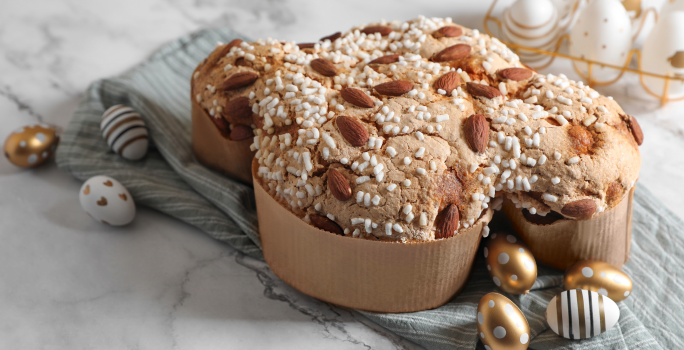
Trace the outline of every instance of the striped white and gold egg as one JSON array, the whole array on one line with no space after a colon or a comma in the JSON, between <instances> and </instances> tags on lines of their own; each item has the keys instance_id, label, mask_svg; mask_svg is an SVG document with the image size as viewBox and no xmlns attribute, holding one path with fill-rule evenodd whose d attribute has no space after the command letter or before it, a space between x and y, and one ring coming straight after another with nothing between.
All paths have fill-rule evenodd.
<instances>
[{"instance_id":1,"label":"striped white and gold egg","mask_svg":"<svg viewBox=\"0 0 684 350\"><path fill-rule=\"evenodd\" d=\"M130 107L123 105L114 105L105 111L102 118L100 126L102 134L108 145L113 151L128 160L138 160L145 156L148 146L148 131L145 122L135 110Z\"/></svg>"},{"instance_id":2,"label":"striped white and gold egg","mask_svg":"<svg viewBox=\"0 0 684 350\"><path fill-rule=\"evenodd\" d=\"M617 322L620 315L620 311L616 303L609 298L596 292L580 289L575 289L562 292L554 297L550 302L546 311L546 318L549 325L552 330L559 335L571 340L586 339L596 336L605 332L614 326Z\"/></svg>"}]
</instances>

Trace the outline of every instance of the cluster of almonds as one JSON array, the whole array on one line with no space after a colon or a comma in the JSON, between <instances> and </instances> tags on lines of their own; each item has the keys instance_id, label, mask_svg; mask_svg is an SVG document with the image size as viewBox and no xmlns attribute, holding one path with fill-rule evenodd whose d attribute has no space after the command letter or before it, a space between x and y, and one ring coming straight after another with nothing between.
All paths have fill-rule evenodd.
<instances>
[{"instance_id":1,"label":"cluster of almonds","mask_svg":"<svg viewBox=\"0 0 684 350\"><path fill-rule=\"evenodd\" d=\"M253 137L252 149L257 152L259 181L274 198L312 225L337 234L393 240L431 240L449 237L474 224L488 208L500 208L505 192L525 213L541 218L552 211L573 218L589 218L617 203L636 179L641 160L636 146L644 139L634 118L625 115L617 104L588 87L561 76L541 76L520 64L516 55L496 39L452 23L450 19L420 17L411 21L376 24L333 35L313 44L283 43L270 39L248 43L237 40L217 48L198 68L193 79L193 93L197 102L211 115L218 128L234 141Z\"/></svg>"}]
</instances>

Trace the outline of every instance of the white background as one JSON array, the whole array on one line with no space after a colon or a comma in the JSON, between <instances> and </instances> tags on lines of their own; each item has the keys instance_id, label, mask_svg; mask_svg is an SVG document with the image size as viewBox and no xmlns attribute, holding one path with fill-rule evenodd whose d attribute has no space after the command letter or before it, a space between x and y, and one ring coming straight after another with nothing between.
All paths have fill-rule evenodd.
<instances>
[{"instance_id":1,"label":"white background","mask_svg":"<svg viewBox=\"0 0 684 350\"><path fill-rule=\"evenodd\" d=\"M32 170L20 170L0 158L0 349L169 349L322 348L333 349L370 348L379 349L414 348L410 344L376 327L355 313L330 306L297 293L273 276L264 264L242 256L194 228L146 208L140 208L135 223L123 229L104 226L89 218L79 207L77 192L81 183L57 169L53 162ZM420 1L208 0L99 0L95 1L57 0L2 0L0 7L0 141L18 126L40 121L65 126L89 83L101 78L120 74L172 39L204 27L229 26L253 38L266 37L307 42L355 25L382 19L409 19L418 14L453 18L455 22L482 30L482 19L490 1ZM684 179L684 102L661 108L644 94L632 75L614 86L598 90L615 98L627 112L637 117L645 133L640 184L650 189L671 211L684 218L684 195L679 185ZM568 63L558 63L545 72L571 72Z\"/></svg>"}]
</instances>

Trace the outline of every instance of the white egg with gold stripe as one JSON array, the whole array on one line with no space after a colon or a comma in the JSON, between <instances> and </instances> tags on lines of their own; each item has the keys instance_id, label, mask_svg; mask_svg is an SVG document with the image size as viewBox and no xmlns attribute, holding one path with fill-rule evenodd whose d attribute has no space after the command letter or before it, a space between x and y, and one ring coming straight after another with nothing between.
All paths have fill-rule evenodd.
<instances>
[{"instance_id":1,"label":"white egg with gold stripe","mask_svg":"<svg viewBox=\"0 0 684 350\"><path fill-rule=\"evenodd\" d=\"M609 298L596 292L580 289L573 289L561 293L555 296L550 302L546 311L546 318L549 325L552 330L559 335L569 339L577 340L590 338L605 332L614 326L617 322L620 315L620 311L616 303Z\"/></svg>"},{"instance_id":2,"label":"white egg with gold stripe","mask_svg":"<svg viewBox=\"0 0 684 350\"><path fill-rule=\"evenodd\" d=\"M138 160L145 156L149 144L147 127L144 121L136 111L130 107L123 105L114 105L106 110L103 115L100 126L102 134L108 145L113 151L128 160Z\"/></svg>"}]
</instances>

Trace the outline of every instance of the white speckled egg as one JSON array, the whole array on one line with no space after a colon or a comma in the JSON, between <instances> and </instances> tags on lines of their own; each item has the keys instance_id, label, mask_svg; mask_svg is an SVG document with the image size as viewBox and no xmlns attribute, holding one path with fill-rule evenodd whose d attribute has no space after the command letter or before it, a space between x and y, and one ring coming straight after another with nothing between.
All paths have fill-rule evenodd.
<instances>
[{"instance_id":1,"label":"white speckled egg","mask_svg":"<svg viewBox=\"0 0 684 350\"><path fill-rule=\"evenodd\" d=\"M559 17L556 8L550 0L517 0L503 14L502 28L505 36L513 43L530 47L548 50L554 46L556 41L556 35L559 29L558 25ZM548 56L541 55L522 50L518 54L526 63L541 64L540 61L545 61L549 59Z\"/></svg>"},{"instance_id":2,"label":"white speckled egg","mask_svg":"<svg viewBox=\"0 0 684 350\"><path fill-rule=\"evenodd\" d=\"M42 124L24 126L11 133L7 138L4 145L4 153L6 158L15 165L24 168L33 167L43 163L54 153L59 142L59 136L56 128Z\"/></svg>"},{"instance_id":3,"label":"white speckled egg","mask_svg":"<svg viewBox=\"0 0 684 350\"><path fill-rule=\"evenodd\" d=\"M678 76L684 78L684 0L681 3L682 10L678 11L672 11L663 15L656 24L644 43L642 50L642 71L664 75ZM644 82L649 89L655 94L662 95L664 90L664 79L652 77L644 76ZM684 95L684 82L672 80L667 90L669 98L677 98ZM673 4L669 8L677 9Z\"/></svg>"},{"instance_id":4,"label":"white speckled egg","mask_svg":"<svg viewBox=\"0 0 684 350\"><path fill-rule=\"evenodd\" d=\"M128 106L120 105L114 105L105 111L102 118L100 126L102 134L108 145L113 151L128 160L138 160L145 156L148 146L148 131L144 121L137 112Z\"/></svg>"},{"instance_id":5,"label":"white speckled egg","mask_svg":"<svg viewBox=\"0 0 684 350\"><path fill-rule=\"evenodd\" d=\"M596 292L579 289L575 289L562 292L554 297L547 306L546 315L547 322L552 330L559 335L571 340L587 339L605 332L614 326L617 322L620 315L620 311L616 303L611 299Z\"/></svg>"},{"instance_id":6,"label":"white speckled egg","mask_svg":"<svg viewBox=\"0 0 684 350\"><path fill-rule=\"evenodd\" d=\"M570 33L570 55L608 64L623 66L626 62L632 43L631 32L631 20L625 8L619 0L592 0L581 12ZM610 81L618 76L620 70L592 65L592 78L600 82ZM573 61L574 66L584 75L588 75L588 64L581 62Z\"/></svg>"},{"instance_id":7,"label":"white speckled egg","mask_svg":"<svg viewBox=\"0 0 684 350\"><path fill-rule=\"evenodd\" d=\"M92 177L85 182L80 189L79 196L80 203L84 211L95 220L113 226L122 226L128 224L134 219L136 210L134 201L127 189L117 181L111 177L99 175Z\"/></svg>"},{"instance_id":8,"label":"white speckled egg","mask_svg":"<svg viewBox=\"0 0 684 350\"><path fill-rule=\"evenodd\" d=\"M506 297L497 293L488 293L480 299L477 309L477 328L479 338L487 350L497 350L501 349L512 350L524 350L528 348L530 337L530 330L528 321L516 304Z\"/></svg>"}]
</instances>

